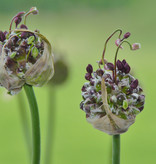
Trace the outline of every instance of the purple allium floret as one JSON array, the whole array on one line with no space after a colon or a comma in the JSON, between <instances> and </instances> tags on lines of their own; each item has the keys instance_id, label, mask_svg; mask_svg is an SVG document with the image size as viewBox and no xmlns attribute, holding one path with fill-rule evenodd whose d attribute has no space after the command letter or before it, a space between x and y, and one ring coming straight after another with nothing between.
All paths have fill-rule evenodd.
<instances>
[{"instance_id":1,"label":"purple allium floret","mask_svg":"<svg viewBox=\"0 0 156 164\"><path fill-rule=\"evenodd\" d=\"M127 74L128 73L129 73L131 68L130 68L129 64L125 61L125 59L121 62L119 59L116 64L117 64L117 66L118 70L119 70Z\"/></svg>"}]
</instances>

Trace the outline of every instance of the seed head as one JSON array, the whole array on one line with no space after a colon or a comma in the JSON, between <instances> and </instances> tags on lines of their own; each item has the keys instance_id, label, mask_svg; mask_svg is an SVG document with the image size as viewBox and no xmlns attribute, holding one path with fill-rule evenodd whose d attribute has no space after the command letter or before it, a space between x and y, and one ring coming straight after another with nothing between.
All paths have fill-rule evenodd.
<instances>
[{"instance_id":1,"label":"seed head","mask_svg":"<svg viewBox=\"0 0 156 164\"><path fill-rule=\"evenodd\" d=\"M142 89L139 85L138 79L137 79L130 74L131 68L127 61L125 59L121 61L117 59L117 55L119 48L123 42L129 44L131 49L133 47L128 41L124 41L117 38L116 43L117 47L118 45L117 51L115 55L114 64L109 62L106 63L104 62L100 65L98 64L99 68L93 72L93 68L90 63L86 69L87 73L85 75L85 79L89 82L85 82L81 89L82 93L82 97L83 99L80 104L80 108L86 113L86 118L88 122L92 124L95 128L105 132L109 134L114 135L123 133L127 131L130 125L132 125L135 121L135 117L144 109L145 96ZM129 32L124 35L123 39L127 39L130 35ZM106 60L104 59L101 60L104 61Z\"/></svg>"},{"instance_id":2,"label":"seed head","mask_svg":"<svg viewBox=\"0 0 156 164\"><path fill-rule=\"evenodd\" d=\"M20 25L20 29L17 29L17 26L21 23L22 17L23 15L24 17L25 12L19 12L12 20L10 26L9 32L4 33L0 30L0 39L2 43L1 49L0 68L0 84L8 90L11 94L15 94L19 92L24 84L26 83L30 85L37 86L41 86L48 82L52 77L54 73L53 58L53 56L51 50L51 46L49 42L43 35L33 31L29 30L25 24ZM12 22L14 21L16 25L16 29L15 30L11 30ZM36 9L32 10L36 12Z\"/></svg>"}]
</instances>

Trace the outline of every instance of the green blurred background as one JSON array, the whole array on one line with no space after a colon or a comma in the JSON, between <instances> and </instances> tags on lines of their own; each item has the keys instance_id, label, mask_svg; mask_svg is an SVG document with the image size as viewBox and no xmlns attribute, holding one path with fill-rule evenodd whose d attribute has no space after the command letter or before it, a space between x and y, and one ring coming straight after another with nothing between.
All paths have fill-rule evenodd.
<instances>
[{"instance_id":1,"label":"green blurred background","mask_svg":"<svg viewBox=\"0 0 156 164\"><path fill-rule=\"evenodd\" d=\"M131 32L130 42L141 42L142 48L138 51L130 52L127 45L124 50L120 51L119 58L121 59L126 58L130 64L133 72L140 82L146 94L146 102L144 111L136 118L136 123L130 127L129 131L121 136L121 164L148 164L146 163L155 164L156 160L156 111L155 106L156 88L155 84L156 58L156 9L155 11L156 1L152 0L145 1L139 0L55 0L6 0L0 2L0 30L8 30L11 18L18 12L23 10L28 11L30 7L35 6L39 9L40 15L29 17L27 22L30 29L34 30L39 29L51 42L55 52L63 54L70 68L70 74L68 79L64 85L55 88L56 98L56 121L53 164L110 164L111 140L111 136L94 129L85 121L85 113L79 109L79 104L81 100L81 87L85 81L84 77L87 64L91 63L97 69L96 61L100 59L103 50L103 46L106 39L115 29L120 28L125 32ZM18 96L5 96L5 89L0 89L1 96L0 101L0 164L30 164L28 147L25 141L19 109ZM48 94L49 88L46 86L42 88L35 88L35 90L39 106L42 137L42 164L44 164L44 158L46 139L46 127L48 103L49 99ZM114 40L112 39L107 49L106 57L109 61L113 61L115 50ZM26 100L27 115L29 116L28 123L31 130L29 108ZM25 94L23 93L25 99Z\"/></svg>"}]
</instances>

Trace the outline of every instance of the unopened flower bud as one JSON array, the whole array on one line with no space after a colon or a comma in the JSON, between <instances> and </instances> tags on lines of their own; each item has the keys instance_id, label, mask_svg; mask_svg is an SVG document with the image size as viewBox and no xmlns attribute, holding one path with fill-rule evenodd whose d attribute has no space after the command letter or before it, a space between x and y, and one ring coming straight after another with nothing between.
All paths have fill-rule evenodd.
<instances>
[{"instance_id":1,"label":"unopened flower bud","mask_svg":"<svg viewBox=\"0 0 156 164\"><path fill-rule=\"evenodd\" d=\"M18 24L21 24L19 23L23 20L22 19L21 17L16 17L14 21L16 25L17 28Z\"/></svg>"},{"instance_id":2,"label":"unopened flower bud","mask_svg":"<svg viewBox=\"0 0 156 164\"><path fill-rule=\"evenodd\" d=\"M131 34L132 33L128 32L124 34L124 39L127 39Z\"/></svg>"},{"instance_id":3,"label":"unopened flower bud","mask_svg":"<svg viewBox=\"0 0 156 164\"><path fill-rule=\"evenodd\" d=\"M28 29L28 27L26 25L22 24L21 24L20 28L23 29Z\"/></svg>"},{"instance_id":4,"label":"unopened flower bud","mask_svg":"<svg viewBox=\"0 0 156 164\"><path fill-rule=\"evenodd\" d=\"M114 69L114 65L111 63L107 63L107 65L108 69L113 71Z\"/></svg>"},{"instance_id":5,"label":"unopened flower bud","mask_svg":"<svg viewBox=\"0 0 156 164\"><path fill-rule=\"evenodd\" d=\"M88 64L87 68L86 66L86 71L91 74L93 72L93 68L91 64Z\"/></svg>"},{"instance_id":6,"label":"unopened flower bud","mask_svg":"<svg viewBox=\"0 0 156 164\"><path fill-rule=\"evenodd\" d=\"M36 7L32 7L30 10L31 13L35 15L39 13L39 12Z\"/></svg>"},{"instance_id":7,"label":"unopened flower bud","mask_svg":"<svg viewBox=\"0 0 156 164\"><path fill-rule=\"evenodd\" d=\"M138 80L137 79L135 80L131 83L130 87L133 89L137 88L138 84Z\"/></svg>"},{"instance_id":8,"label":"unopened flower bud","mask_svg":"<svg viewBox=\"0 0 156 164\"><path fill-rule=\"evenodd\" d=\"M89 82L92 77L90 73L86 73L85 77L86 81L87 79Z\"/></svg>"},{"instance_id":9,"label":"unopened flower bud","mask_svg":"<svg viewBox=\"0 0 156 164\"><path fill-rule=\"evenodd\" d=\"M6 38L3 32L1 30L0 32L0 41L3 42Z\"/></svg>"},{"instance_id":10,"label":"unopened flower bud","mask_svg":"<svg viewBox=\"0 0 156 164\"><path fill-rule=\"evenodd\" d=\"M120 60L117 60L117 67L119 70L123 70L124 66Z\"/></svg>"},{"instance_id":11,"label":"unopened flower bud","mask_svg":"<svg viewBox=\"0 0 156 164\"><path fill-rule=\"evenodd\" d=\"M21 12L20 12L15 16L17 17L21 17L26 13L23 11Z\"/></svg>"},{"instance_id":12,"label":"unopened flower bud","mask_svg":"<svg viewBox=\"0 0 156 164\"><path fill-rule=\"evenodd\" d=\"M130 72L130 67L128 63L127 62L124 66L125 70L124 72L127 74Z\"/></svg>"},{"instance_id":13,"label":"unopened flower bud","mask_svg":"<svg viewBox=\"0 0 156 164\"><path fill-rule=\"evenodd\" d=\"M132 46L132 50L136 50L141 48L141 44L139 43L134 43Z\"/></svg>"},{"instance_id":14,"label":"unopened flower bud","mask_svg":"<svg viewBox=\"0 0 156 164\"><path fill-rule=\"evenodd\" d=\"M118 47L120 45L120 47L122 50L123 48L120 44L121 43L121 40L119 39L118 38L115 42L116 46Z\"/></svg>"}]
</instances>

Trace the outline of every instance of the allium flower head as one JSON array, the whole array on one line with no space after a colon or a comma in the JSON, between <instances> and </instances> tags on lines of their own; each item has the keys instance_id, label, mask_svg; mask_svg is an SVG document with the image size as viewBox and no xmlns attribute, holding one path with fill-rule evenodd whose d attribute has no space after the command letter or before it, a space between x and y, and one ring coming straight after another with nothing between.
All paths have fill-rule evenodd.
<instances>
[{"instance_id":1,"label":"allium flower head","mask_svg":"<svg viewBox=\"0 0 156 164\"><path fill-rule=\"evenodd\" d=\"M135 122L135 118L137 114L138 114L143 110L144 106L145 96L141 87L140 87L138 79L132 76L130 72L131 68L127 61L125 59L121 61L117 60L117 56L120 46L124 43L128 43L132 51L132 45L127 41L125 37L118 46L117 50L115 55L114 64L109 62L105 63L104 61L104 52L102 56L103 65L101 66L96 70L92 70L94 69L90 63L86 68L87 72L84 79L88 80L84 84L81 90L82 92L82 96L83 100L80 104L80 108L86 113L86 118L88 122L92 124L95 128L105 132L111 135L121 134L127 131L130 125L131 125ZM121 30L117 30L116 32L120 31L120 37L121 35ZM105 53L106 45L105 45L104 51Z\"/></svg>"},{"instance_id":2,"label":"allium flower head","mask_svg":"<svg viewBox=\"0 0 156 164\"><path fill-rule=\"evenodd\" d=\"M23 16L26 20L26 16L31 12L31 13L36 11L38 9L34 8L34 10L30 10L28 13L22 12L18 13L12 20L10 26L9 32L4 32L0 31L0 84L8 90L11 94L15 94L19 92L24 84L26 83L33 86L41 86L49 81L52 77L54 73L53 58L51 47L50 43L49 42L43 35L38 32L29 30L26 24L21 24L19 29L18 26L21 22ZM14 21L16 25L16 29L12 30L12 24ZM25 20L23 21L26 22Z\"/></svg>"}]
</instances>

